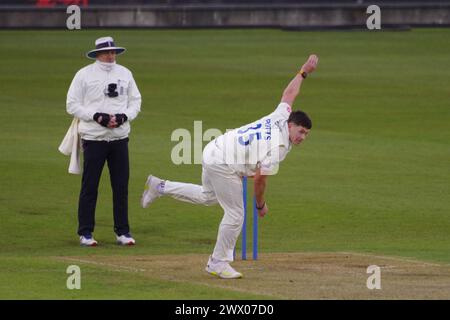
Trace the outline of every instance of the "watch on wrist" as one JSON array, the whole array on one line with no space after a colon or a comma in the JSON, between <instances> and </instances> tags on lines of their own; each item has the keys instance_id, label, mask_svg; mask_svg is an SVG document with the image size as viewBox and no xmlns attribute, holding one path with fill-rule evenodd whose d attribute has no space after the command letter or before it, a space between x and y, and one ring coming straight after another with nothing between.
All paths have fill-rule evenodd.
<instances>
[{"instance_id":1,"label":"watch on wrist","mask_svg":"<svg viewBox=\"0 0 450 320\"><path fill-rule=\"evenodd\" d=\"M308 75L307 72L305 72L302 68L299 73L302 77L304 79L306 79Z\"/></svg>"}]
</instances>

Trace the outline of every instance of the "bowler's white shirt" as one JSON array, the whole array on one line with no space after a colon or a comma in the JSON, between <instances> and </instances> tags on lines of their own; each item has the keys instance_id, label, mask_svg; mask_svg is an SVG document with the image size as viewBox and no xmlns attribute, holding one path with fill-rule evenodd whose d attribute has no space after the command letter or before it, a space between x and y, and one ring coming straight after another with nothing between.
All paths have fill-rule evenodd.
<instances>
[{"instance_id":1,"label":"bowler's white shirt","mask_svg":"<svg viewBox=\"0 0 450 320\"><path fill-rule=\"evenodd\" d=\"M140 111L141 103L141 96L134 79L131 71L121 65L115 64L110 68L106 68L98 61L85 67L77 72L72 82L67 95L67 112L72 115L80 119L78 130L82 139L91 140L104 140L109 141L121 139L128 137L130 130L130 121L134 120ZM119 127L111 129L102 126L93 120L93 115L98 112L110 114L125 113L129 120ZM117 92L120 94L116 97L110 97L105 94L110 83L117 83Z\"/></svg>"},{"instance_id":2,"label":"bowler's white shirt","mask_svg":"<svg viewBox=\"0 0 450 320\"><path fill-rule=\"evenodd\" d=\"M286 103L280 103L274 112L256 121L233 130L229 131L212 141L218 150L214 156L214 163L218 163L227 164L233 171L242 176L253 176L260 167L262 175L272 175L277 173L279 164L286 156L292 147L290 140L287 121L291 112L291 107Z\"/></svg>"}]
</instances>

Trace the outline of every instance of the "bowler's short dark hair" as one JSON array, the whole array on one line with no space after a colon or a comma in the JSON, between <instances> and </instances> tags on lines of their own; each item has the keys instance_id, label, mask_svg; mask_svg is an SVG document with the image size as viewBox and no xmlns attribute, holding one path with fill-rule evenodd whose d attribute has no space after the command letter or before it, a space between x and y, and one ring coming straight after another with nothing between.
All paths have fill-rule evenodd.
<instances>
[{"instance_id":1,"label":"bowler's short dark hair","mask_svg":"<svg viewBox=\"0 0 450 320\"><path fill-rule=\"evenodd\" d=\"M288 123L293 123L298 126L303 126L304 128L311 129L312 127L312 122L308 115L304 112L299 110L297 111L292 111L288 119Z\"/></svg>"}]
</instances>

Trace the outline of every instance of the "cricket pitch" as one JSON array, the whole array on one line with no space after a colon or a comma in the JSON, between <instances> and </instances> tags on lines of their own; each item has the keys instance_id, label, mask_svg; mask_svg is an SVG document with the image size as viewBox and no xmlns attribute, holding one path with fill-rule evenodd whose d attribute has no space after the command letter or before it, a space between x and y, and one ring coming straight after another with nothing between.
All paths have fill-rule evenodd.
<instances>
[{"instance_id":1,"label":"cricket pitch","mask_svg":"<svg viewBox=\"0 0 450 320\"><path fill-rule=\"evenodd\" d=\"M102 268L124 272L138 272L148 278L187 283L263 295L271 299L412 299L450 299L450 265L424 262L410 259L354 253L280 253L260 254L259 260L236 261L231 265L245 276L241 279L227 280L216 278L203 271L209 255L160 255L138 256L99 256L95 255L82 257L57 257L58 260L76 262L80 265L87 264ZM371 265L375 265L381 268L381 289L368 289L366 285L369 275L366 268Z\"/></svg>"}]
</instances>

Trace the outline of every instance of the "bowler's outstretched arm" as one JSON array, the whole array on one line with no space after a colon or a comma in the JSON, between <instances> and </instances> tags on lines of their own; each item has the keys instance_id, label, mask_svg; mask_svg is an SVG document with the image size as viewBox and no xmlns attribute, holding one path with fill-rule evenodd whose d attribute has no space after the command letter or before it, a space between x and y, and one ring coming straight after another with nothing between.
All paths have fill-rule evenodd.
<instances>
[{"instance_id":1,"label":"bowler's outstretched arm","mask_svg":"<svg viewBox=\"0 0 450 320\"><path fill-rule=\"evenodd\" d=\"M316 69L318 61L318 57L314 54L309 56L308 60L307 60L298 73L292 80L286 88L283 93L281 100L281 102L284 102L288 104L292 107L293 103L300 92L300 88L303 81L309 73L311 73Z\"/></svg>"}]
</instances>

